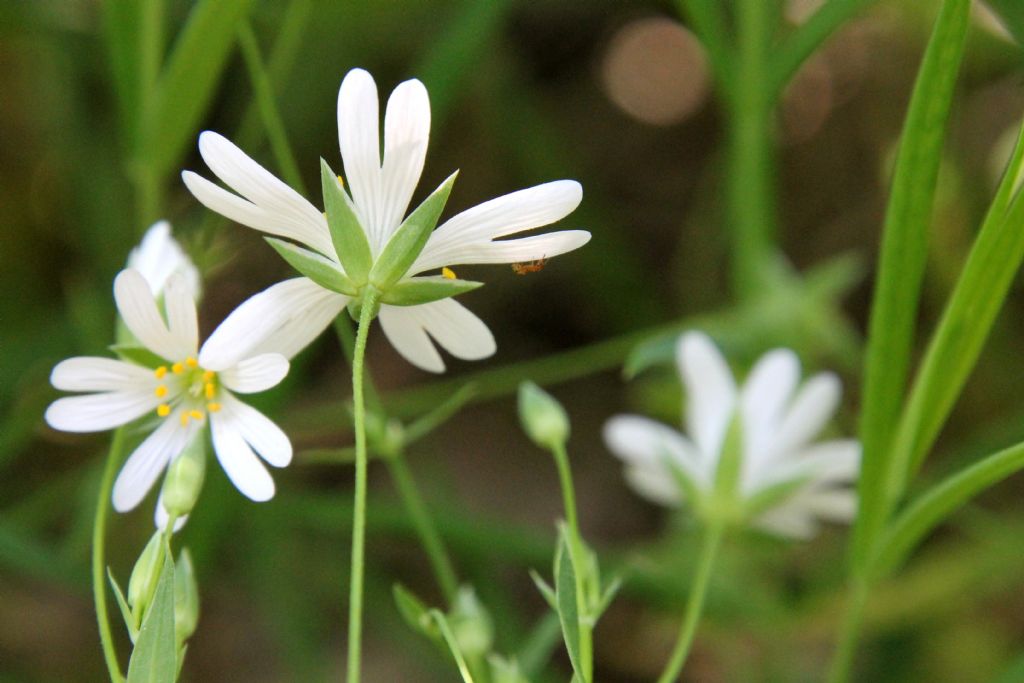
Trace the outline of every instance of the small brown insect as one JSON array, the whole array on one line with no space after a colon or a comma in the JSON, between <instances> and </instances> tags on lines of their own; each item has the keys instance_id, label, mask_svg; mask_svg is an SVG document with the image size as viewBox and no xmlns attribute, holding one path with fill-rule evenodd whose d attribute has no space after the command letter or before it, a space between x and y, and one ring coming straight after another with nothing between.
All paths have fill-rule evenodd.
<instances>
[{"instance_id":1,"label":"small brown insect","mask_svg":"<svg viewBox=\"0 0 1024 683\"><path fill-rule=\"evenodd\" d=\"M547 262L546 256L534 261L526 262L514 263L510 266L515 274L519 275L525 275L529 273L535 273L541 271L545 266Z\"/></svg>"}]
</instances>

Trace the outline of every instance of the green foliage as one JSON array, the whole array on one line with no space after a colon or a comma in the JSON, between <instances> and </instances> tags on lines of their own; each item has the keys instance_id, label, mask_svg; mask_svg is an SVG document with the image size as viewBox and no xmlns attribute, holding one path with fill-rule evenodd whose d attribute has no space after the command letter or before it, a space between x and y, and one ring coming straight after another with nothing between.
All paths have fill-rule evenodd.
<instances>
[{"instance_id":1,"label":"green foliage","mask_svg":"<svg viewBox=\"0 0 1024 683\"><path fill-rule=\"evenodd\" d=\"M579 593L577 584L579 577L575 568L567 534L561 533L554 560L555 594L555 602L568 655L577 678L585 683L588 679L583 676L583 663L581 659L580 628L581 612L582 606L578 604L577 598Z\"/></svg>"},{"instance_id":2,"label":"green foliage","mask_svg":"<svg viewBox=\"0 0 1024 683\"><path fill-rule=\"evenodd\" d=\"M986 2L998 15L1019 44L1024 45L1024 5L1016 0L986 0Z\"/></svg>"},{"instance_id":3,"label":"green foliage","mask_svg":"<svg viewBox=\"0 0 1024 683\"><path fill-rule=\"evenodd\" d=\"M169 552L163 552L164 560L152 601L141 626L129 665L127 677L128 683L174 683L177 677L178 667L178 656L175 634L175 576L174 563Z\"/></svg>"},{"instance_id":4,"label":"green foliage","mask_svg":"<svg viewBox=\"0 0 1024 683\"><path fill-rule=\"evenodd\" d=\"M330 168L325 160L321 159L321 183L327 221L335 251L348 277L359 287L365 284L372 265L372 256L364 227L360 223L348 197L337 176Z\"/></svg>"},{"instance_id":5,"label":"green foliage","mask_svg":"<svg viewBox=\"0 0 1024 683\"><path fill-rule=\"evenodd\" d=\"M381 302L387 304L401 306L413 306L431 302L459 295L476 289L482 286L482 282L471 281L456 279L450 279L443 276L420 276L399 281L393 285L382 295Z\"/></svg>"},{"instance_id":6,"label":"green foliage","mask_svg":"<svg viewBox=\"0 0 1024 683\"><path fill-rule=\"evenodd\" d=\"M317 253L279 239L267 237L266 241L283 258L298 271L324 288L352 297L358 296L358 290L356 286L337 265L325 257Z\"/></svg>"}]
</instances>

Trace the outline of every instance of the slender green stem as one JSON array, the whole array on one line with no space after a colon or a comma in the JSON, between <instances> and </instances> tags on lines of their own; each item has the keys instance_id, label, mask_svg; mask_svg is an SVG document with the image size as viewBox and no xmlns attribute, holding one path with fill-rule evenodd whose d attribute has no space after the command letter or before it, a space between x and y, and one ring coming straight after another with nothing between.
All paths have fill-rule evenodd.
<instances>
[{"instance_id":1,"label":"slender green stem","mask_svg":"<svg viewBox=\"0 0 1024 683\"><path fill-rule=\"evenodd\" d=\"M857 580L851 587L839 641L831 665L828 679L828 683L844 683L848 681L860 632L864 609L869 591L867 583Z\"/></svg>"},{"instance_id":2,"label":"slender green stem","mask_svg":"<svg viewBox=\"0 0 1024 683\"><path fill-rule=\"evenodd\" d=\"M775 221L774 188L772 178L773 151L772 128L773 101L769 96L766 86L766 62L771 15L769 4L763 0L739 0L737 10L737 30L738 54L734 95L725 101L729 105L729 222L732 232L732 252L734 256L731 275L735 292L741 300L761 293L767 269L774 253Z\"/></svg>"},{"instance_id":3,"label":"slender green stem","mask_svg":"<svg viewBox=\"0 0 1024 683\"><path fill-rule=\"evenodd\" d=\"M265 130L276 160L286 181L304 196L307 191L286 133L275 99L274 90L257 41L250 23L246 19L239 30L239 45L248 73Z\"/></svg>"},{"instance_id":4,"label":"slender green stem","mask_svg":"<svg viewBox=\"0 0 1024 683\"><path fill-rule=\"evenodd\" d=\"M559 475L570 538L570 550L577 580L576 585L576 600L580 616L579 623L579 650L584 683L591 681L593 674L593 653L592 632L593 628L588 610L586 597L581 577L588 575L585 551L579 528L575 495L569 459L564 443L560 442L552 446L552 450Z\"/></svg>"},{"instance_id":5,"label":"slender green stem","mask_svg":"<svg viewBox=\"0 0 1024 683\"><path fill-rule=\"evenodd\" d=\"M352 363L356 464L349 599L349 621L347 679L348 683L358 683L360 676L361 637L363 594L367 484L367 455L363 374L365 353L369 328L375 313L380 294L372 287L368 287L363 298Z\"/></svg>"},{"instance_id":6,"label":"slender green stem","mask_svg":"<svg viewBox=\"0 0 1024 683\"><path fill-rule=\"evenodd\" d=\"M112 683L122 683L124 678L119 665L117 653L111 632L107 604L107 587L105 569L105 535L108 506L115 474L122 459L125 437L123 427L114 431L111 445L101 478L94 519L92 551L92 571L93 593L101 642L105 661Z\"/></svg>"},{"instance_id":7,"label":"slender green stem","mask_svg":"<svg viewBox=\"0 0 1024 683\"><path fill-rule=\"evenodd\" d=\"M390 473L415 531L427 555L435 576L443 592L447 602L451 604L457 594L459 582L455 570L436 526L428 511L403 454L399 453L385 459Z\"/></svg>"},{"instance_id":8,"label":"slender green stem","mask_svg":"<svg viewBox=\"0 0 1024 683\"><path fill-rule=\"evenodd\" d=\"M678 11L689 23L707 52L712 71L715 77L717 89L728 99L732 97L735 67L733 53L734 48L731 43L722 5L718 0L675 0Z\"/></svg>"},{"instance_id":9,"label":"slender green stem","mask_svg":"<svg viewBox=\"0 0 1024 683\"><path fill-rule=\"evenodd\" d=\"M693 642L702 611L712 570L723 535L724 529L722 525L717 524L707 529L700 553L697 571L694 578L680 632L677 641L665 670L659 678L657 683L670 683L677 680L682 670Z\"/></svg>"}]
</instances>

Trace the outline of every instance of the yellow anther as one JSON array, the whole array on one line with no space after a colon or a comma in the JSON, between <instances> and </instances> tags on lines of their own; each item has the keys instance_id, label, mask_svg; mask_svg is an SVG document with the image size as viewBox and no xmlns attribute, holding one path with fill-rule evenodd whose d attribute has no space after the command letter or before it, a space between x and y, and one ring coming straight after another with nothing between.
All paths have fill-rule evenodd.
<instances>
[{"instance_id":1,"label":"yellow anther","mask_svg":"<svg viewBox=\"0 0 1024 683\"><path fill-rule=\"evenodd\" d=\"M189 415L192 419L199 420L203 419L204 415L200 410L193 409L189 411Z\"/></svg>"},{"instance_id":2,"label":"yellow anther","mask_svg":"<svg viewBox=\"0 0 1024 683\"><path fill-rule=\"evenodd\" d=\"M175 374L182 374L184 371L184 365L181 363L174 363L171 367L171 371Z\"/></svg>"},{"instance_id":3,"label":"yellow anther","mask_svg":"<svg viewBox=\"0 0 1024 683\"><path fill-rule=\"evenodd\" d=\"M156 378L161 379L167 375L168 369L166 366L161 366L156 368L154 372Z\"/></svg>"},{"instance_id":4,"label":"yellow anther","mask_svg":"<svg viewBox=\"0 0 1024 683\"><path fill-rule=\"evenodd\" d=\"M209 412L213 413L217 412L221 410L221 403L212 402L207 404L207 408Z\"/></svg>"},{"instance_id":5,"label":"yellow anther","mask_svg":"<svg viewBox=\"0 0 1024 683\"><path fill-rule=\"evenodd\" d=\"M444 278L449 279L453 279L451 280L457 279L455 272L451 269L447 267L443 267L441 273Z\"/></svg>"},{"instance_id":6,"label":"yellow anther","mask_svg":"<svg viewBox=\"0 0 1024 683\"><path fill-rule=\"evenodd\" d=\"M158 416L162 417L166 417L170 414L171 410L170 406L167 404L162 404L157 407L157 412Z\"/></svg>"},{"instance_id":7,"label":"yellow anther","mask_svg":"<svg viewBox=\"0 0 1024 683\"><path fill-rule=\"evenodd\" d=\"M213 398L215 394L216 388L214 384L209 382L205 384L204 390L205 396L208 400Z\"/></svg>"},{"instance_id":8,"label":"yellow anther","mask_svg":"<svg viewBox=\"0 0 1024 683\"><path fill-rule=\"evenodd\" d=\"M182 427L187 426L189 422L189 414L183 411L180 416L180 423Z\"/></svg>"},{"instance_id":9,"label":"yellow anther","mask_svg":"<svg viewBox=\"0 0 1024 683\"><path fill-rule=\"evenodd\" d=\"M216 374L212 371L208 370L203 373L202 378L204 382L211 382L214 378Z\"/></svg>"},{"instance_id":10,"label":"yellow anther","mask_svg":"<svg viewBox=\"0 0 1024 683\"><path fill-rule=\"evenodd\" d=\"M155 396L162 398L166 396L168 392L168 388L164 385L158 385L155 390Z\"/></svg>"},{"instance_id":11,"label":"yellow anther","mask_svg":"<svg viewBox=\"0 0 1024 683\"><path fill-rule=\"evenodd\" d=\"M344 187L344 181L341 175L338 175L337 178L338 181L340 186Z\"/></svg>"},{"instance_id":12,"label":"yellow anther","mask_svg":"<svg viewBox=\"0 0 1024 683\"><path fill-rule=\"evenodd\" d=\"M188 367L193 368L198 367L198 360L193 357L188 357L185 362Z\"/></svg>"}]
</instances>

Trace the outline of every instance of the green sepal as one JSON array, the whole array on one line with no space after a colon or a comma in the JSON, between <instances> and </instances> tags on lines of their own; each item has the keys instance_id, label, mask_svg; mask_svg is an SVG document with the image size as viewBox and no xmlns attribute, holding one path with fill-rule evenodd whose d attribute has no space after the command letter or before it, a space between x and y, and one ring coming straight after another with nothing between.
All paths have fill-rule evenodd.
<instances>
[{"instance_id":1,"label":"green sepal","mask_svg":"<svg viewBox=\"0 0 1024 683\"><path fill-rule=\"evenodd\" d=\"M129 664L126 683L175 683L178 669L178 660L175 636L174 609L174 564L169 551L165 548L163 565L152 601L139 632Z\"/></svg>"},{"instance_id":2,"label":"green sepal","mask_svg":"<svg viewBox=\"0 0 1024 683\"><path fill-rule=\"evenodd\" d=\"M325 160L321 159L321 180L325 211L333 245L340 262L351 280L358 285L365 284L372 265L372 255L365 231L354 211L349 200L336 175L330 168Z\"/></svg>"},{"instance_id":3,"label":"green sepal","mask_svg":"<svg viewBox=\"0 0 1024 683\"><path fill-rule=\"evenodd\" d=\"M116 344L108 346L109 350L116 354L120 359L134 364L153 369L163 365L167 364L167 361L152 351L142 346L131 344Z\"/></svg>"},{"instance_id":4,"label":"green sepal","mask_svg":"<svg viewBox=\"0 0 1024 683\"><path fill-rule=\"evenodd\" d=\"M552 609L557 612L558 610L557 598L554 590L550 585L536 570L530 569L529 574L535 585L545 600Z\"/></svg>"},{"instance_id":5,"label":"green sepal","mask_svg":"<svg viewBox=\"0 0 1024 683\"><path fill-rule=\"evenodd\" d=\"M368 280L384 291L388 290L405 275L425 246L431 233L436 226L441 213L446 203L458 172L455 172L415 210L410 214L391 237L371 269Z\"/></svg>"},{"instance_id":6,"label":"green sepal","mask_svg":"<svg viewBox=\"0 0 1024 683\"><path fill-rule=\"evenodd\" d=\"M322 287L352 297L358 296L358 289L349 277L331 260L321 255L288 242L267 236L266 241L293 267L303 275Z\"/></svg>"},{"instance_id":7,"label":"green sepal","mask_svg":"<svg viewBox=\"0 0 1024 683\"><path fill-rule=\"evenodd\" d=\"M442 276L423 276L401 280L393 285L382 294L381 302L386 304L400 306L411 306L423 304L459 295L476 289L485 283L480 282L446 278Z\"/></svg>"},{"instance_id":8,"label":"green sepal","mask_svg":"<svg viewBox=\"0 0 1024 683\"><path fill-rule=\"evenodd\" d=\"M122 590L116 580L109 566L107 570L108 579L120 610L131 640L134 644L138 636L138 629L134 622L134 617Z\"/></svg>"}]
</instances>

